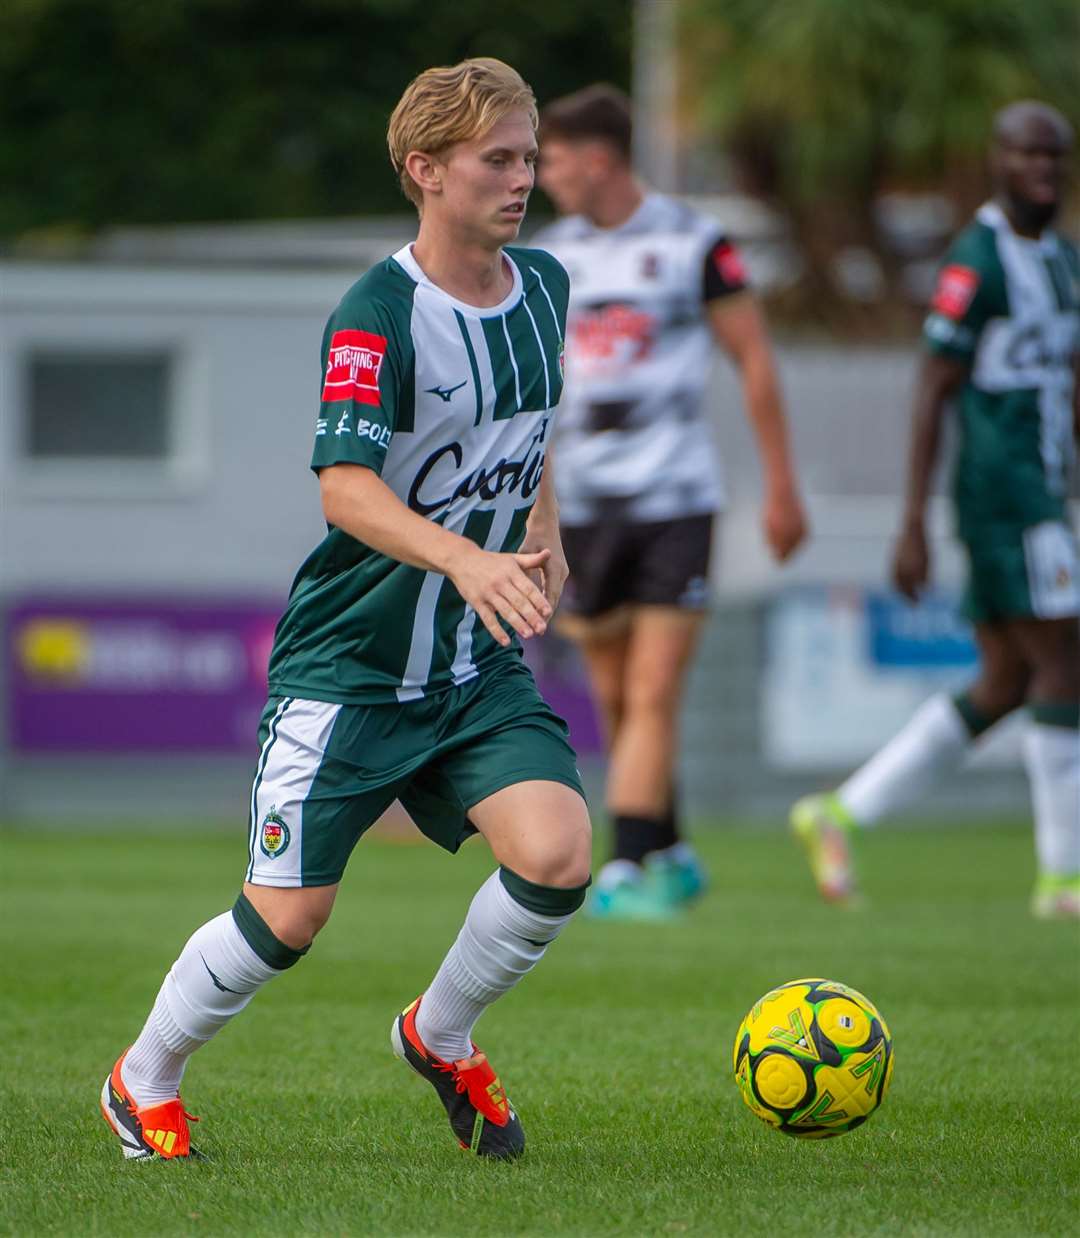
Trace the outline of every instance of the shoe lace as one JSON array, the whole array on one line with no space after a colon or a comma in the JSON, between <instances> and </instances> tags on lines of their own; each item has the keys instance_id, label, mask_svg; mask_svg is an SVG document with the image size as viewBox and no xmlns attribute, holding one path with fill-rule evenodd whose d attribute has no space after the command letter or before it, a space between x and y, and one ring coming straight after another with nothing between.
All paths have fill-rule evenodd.
<instances>
[{"instance_id":1,"label":"shoe lace","mask_svg":"<svg viewBox=\"0 0 1080 1238\"><path fill-rule=\"evenodd\" d=\"M126 1106L130 1115L140 1121L138 1110L133 1098L129 1097L126 1102ZM181 1102L180 1107L180 1111L184 1119L191 1122L200 1122L200 1117L188 1112ZM181 1100L178 1095L177 1101Z\"/></svg>"},{"instance_id":2,"label":"shoe lace","mask_svg":"<svg viewBox=\"0 0 1080 1238\"><path fill-rule=\"evenodd\" d=\"M476 1069L476 1067L467 1067L465 1071L459 1070L457 1063L436 1061L432 1063L442 1072L450 1074L455 1084L456 1093L462 1094L467 1092L469 1085L465 1075L468 1070ZM490 1093L493 1104L498 1108L510 1105L504 1088L496 1075L495 1082L497 1087Z\"/></svg>"},{"instance_id":3,"label":"shoe lace","mask_svg":"<svg viewBox=\"0 0 1080 1238\"><path fill-rule=\"evenodd\" d=\"M467 1091L468 1085L462 1073L454 1063L429 1058L429 1060L436 1069L444 1073L450 1074L458 1093L463 1093Z\"/></svg>"}]
</instances>

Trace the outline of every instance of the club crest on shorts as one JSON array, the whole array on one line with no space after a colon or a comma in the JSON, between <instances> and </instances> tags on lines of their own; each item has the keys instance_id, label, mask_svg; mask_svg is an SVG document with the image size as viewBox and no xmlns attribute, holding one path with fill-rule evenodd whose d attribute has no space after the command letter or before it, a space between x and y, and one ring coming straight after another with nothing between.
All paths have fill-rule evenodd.
<instances>
[{"instance_id":1,"label":"club crest on shorts","mask_svg":"<svg viewBox=\"0 0 1080 1238\"><path fill-rule=\"evenodd\" d=\"M278 857L287 850L290 840L290 830L284 819L277 813L275 809L271 808L264 818L260 828L260 848L267 857L273 859Z\"/></svg>"}]
</instances>

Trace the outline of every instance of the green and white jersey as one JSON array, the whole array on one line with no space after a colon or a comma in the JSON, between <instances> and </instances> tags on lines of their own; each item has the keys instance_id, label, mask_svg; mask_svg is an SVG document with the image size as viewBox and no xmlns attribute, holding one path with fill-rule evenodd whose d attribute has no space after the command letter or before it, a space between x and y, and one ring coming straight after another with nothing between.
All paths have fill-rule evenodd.
<instances>
[{"instance_id":1,"label":"green and white jersey","mask_svg":"<svg viewBox=\"0 0 1080 1238\"><path fill-rule=\"evenodd\" d=\"M369 271L344 296L324 332L322 398L311 465L316 471L343 462L371 467L410 509L494 552L518 549L542 474L554 411L562 392L562 352L570 283L563 268L546 251L506 248L514 288L500 305L481 309L455 300L425 277L407 246ZM446 576L403 565L333 527L300 568L276 634L269 670L270 694L352 704L413 700L471 679L494 658L521 653L500 648Z\"/></svg>"},{"instance_id":2,"label":"green and white jersey","mask_svg":"<svg viewBox=\"0 0 1080 1238\"><path fill-rule=\"evenodd\" d=\"M1064 517L1068 476L1074 455L1073 398L1076 359L1080 349L1080 264L1075 246L1049 229L1037 241L1016 235L999 205L984 204L973 221L956 239L947 254L923 334L930 350L971 362L970 373L958 396L961 433L953 484L961 536L979 535L993 525L1012 530Z\"/></svg>"}]
</instances>

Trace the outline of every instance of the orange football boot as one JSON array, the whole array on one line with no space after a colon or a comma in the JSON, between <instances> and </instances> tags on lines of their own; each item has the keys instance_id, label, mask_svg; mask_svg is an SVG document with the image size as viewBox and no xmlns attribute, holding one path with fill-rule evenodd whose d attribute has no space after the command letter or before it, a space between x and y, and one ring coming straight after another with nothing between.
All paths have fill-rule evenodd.
<instances>
[{"instance_id":1,"label":"orange football boot","mask_svg":"<svg viewBox=\"0 0 1080 1238\"><path fill-rule=\"evenodd\" d=\"M199 1121L196 1117L187 1113L179 1097L156 1105L140 1108L124 1085L121 1068L126 1052L116 1062L110 1075L106 1078L101 1095L101 1110L104 1118L121 1142L124 1157L130 1159L145 1159L156 1156L166 1159L185 1157L197 1158L200 1154L191 1146L188 1121Z\"/></svg>"}]
</instances>

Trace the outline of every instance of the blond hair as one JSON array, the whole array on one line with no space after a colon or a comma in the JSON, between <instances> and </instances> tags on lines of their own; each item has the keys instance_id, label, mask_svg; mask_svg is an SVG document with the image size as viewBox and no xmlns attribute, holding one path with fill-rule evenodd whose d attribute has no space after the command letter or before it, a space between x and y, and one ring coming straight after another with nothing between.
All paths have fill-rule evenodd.
<instances>
[{"instance_id":1,"label":"blond hair","mask_svg":"<svg viewBox=\"0 0 1080 1238\"><path fill-rule=\"evenodd\" d=\"M399 177L403 192L419 209L422 205L422 192L405 167L405 158L414 150L430 155L439 155L455 143L472 139L487 132L508 112L519 108L527 110L535 130L538 125L537 105L532 90L512 67L495 58L484 57L464 60L457 65L431 68L418 75L407 87L389 119L387 139L391 161Z\"/></svg>"}]
</instances>

